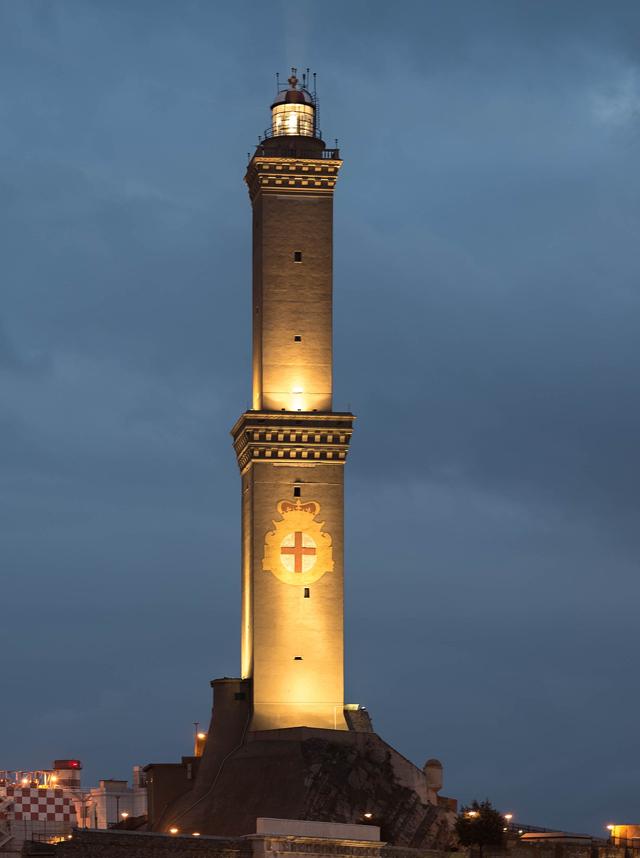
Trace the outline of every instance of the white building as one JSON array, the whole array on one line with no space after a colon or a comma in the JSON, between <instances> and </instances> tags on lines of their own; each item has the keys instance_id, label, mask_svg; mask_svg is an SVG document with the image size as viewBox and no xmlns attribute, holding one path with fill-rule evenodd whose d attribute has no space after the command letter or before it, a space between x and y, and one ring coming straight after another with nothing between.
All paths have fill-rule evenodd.
<instances>
[{"instance_id":1,"label":"white building","mask_svg":"<svg viewBox=\"0 0 640 858\"><path fill-rule=\"evenodd\" d=\"M82 827L104 829L123 822L127 819L137 817L147 813L147 792L143 772L141 766L135 766L133 770L133 784L130 788L126 780L108 779L100 780L98 787L91 788L85 795L84 807L80 813L80 818L84 817L84 823L80 823Z\"/></svg>"},{"instance_id":2,"label":"white building","mask_svg":"<svg viewBox=\"0 0 640 858\"><path fill-rule=\"evenodd\" d=\"M80 778L81 764L79 760L55 760L53 769L32 771L0 770L0 855L21 853L23 842L33 840L53 843L70 836L74 828L107 828L145 814L147 809L147 795L142 767L134 766L132 787L124 780L107 779L99 781L99 786L88 790L82 790Z\"/></svg>"}]
</instances>

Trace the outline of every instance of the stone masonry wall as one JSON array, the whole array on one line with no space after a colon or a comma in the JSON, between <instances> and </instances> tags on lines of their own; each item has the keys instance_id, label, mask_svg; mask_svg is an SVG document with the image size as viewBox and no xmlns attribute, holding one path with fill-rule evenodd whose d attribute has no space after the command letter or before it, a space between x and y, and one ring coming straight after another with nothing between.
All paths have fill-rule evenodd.
<instances>
[{"instance_id":1,"label":"stone masonry wall","mask_svg":"<svg viewBox=\"0 0 640 858\"><path fill-rule=\"evenodd\" d=\"M75 830L72 840L59 844L56 848L57 858L178 858L251 858L253 851L251 841L239 839L210 837L202 838L163 835L134 832Z\"/></svg>"}]
</instances>

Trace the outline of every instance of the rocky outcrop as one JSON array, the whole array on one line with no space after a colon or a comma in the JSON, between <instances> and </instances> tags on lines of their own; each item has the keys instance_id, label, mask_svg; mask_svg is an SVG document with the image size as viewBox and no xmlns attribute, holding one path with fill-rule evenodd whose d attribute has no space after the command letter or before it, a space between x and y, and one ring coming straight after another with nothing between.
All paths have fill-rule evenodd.
<instances>
[{"instance_id":1,"label":"rocky outcrop","mask_svg":"<svg viewBox=\"0 0 640 858\"><path fill-rule=\"evenodd\" d=\"M429 790L424 772L412 764L374 733L293 728L289 729L249 733L242 744L225 757L218 767L201 766L193 788L163 813L162 820L150 820L153 830L164 830L173 825L182 830L232 837L255 833L257 817L268 817L379 825L381 829L381 839L393 845L426 849L446 849L451 841L454 805Z\"/></svg>"}]
</instances>

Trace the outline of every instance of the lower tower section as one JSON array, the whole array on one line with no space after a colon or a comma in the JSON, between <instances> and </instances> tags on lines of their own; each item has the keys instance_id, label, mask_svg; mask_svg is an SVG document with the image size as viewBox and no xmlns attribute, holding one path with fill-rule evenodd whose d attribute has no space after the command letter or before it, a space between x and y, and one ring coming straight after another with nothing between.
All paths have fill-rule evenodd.
<instances>
[{"instance_id":1,"label":"lower tower section","mask_svg":"<svg viewBox=\"0 0 640 858\"><path fill-rule=\"evenodd\" d=\"M329 729L347 730L344 714L343 554L344 550L344 469L354 418L350 413L268 412L249 411L242 415L232 430L242 481L242 678L252 680L253 707L249 731L306 726Z\"/></svg>"}]
</instances>

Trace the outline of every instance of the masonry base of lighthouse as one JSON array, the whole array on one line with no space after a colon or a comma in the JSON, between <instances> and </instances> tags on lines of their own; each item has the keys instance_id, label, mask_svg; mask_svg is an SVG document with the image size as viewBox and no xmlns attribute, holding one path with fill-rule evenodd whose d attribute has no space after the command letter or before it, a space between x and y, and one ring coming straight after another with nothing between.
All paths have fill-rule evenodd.
<instances>
[{"instance_id":1,"label":"masonry base of lighthouse","mask_svg":"<svg viewBox=\"0 0 640 858\"><path fill-rule=\"evenodd\" d=\"M251 680L225 679L213 681L214 705L207 739L202 757L184 757L180 764L147 766L149 793L149 831L166 832L175 826L180 832L232 837L255 834L258 817L350 823L368 823L380 826L382 840L395 845L417 848L445 849L450 843L457 802L439 795L438 761L430 761L422 770L410 762L374 733L368 714L362 707L348 706L343 710L349 730L332 730L304 727L258 731L249 730L251 710Z\"/></svg>"}]
</instances>

